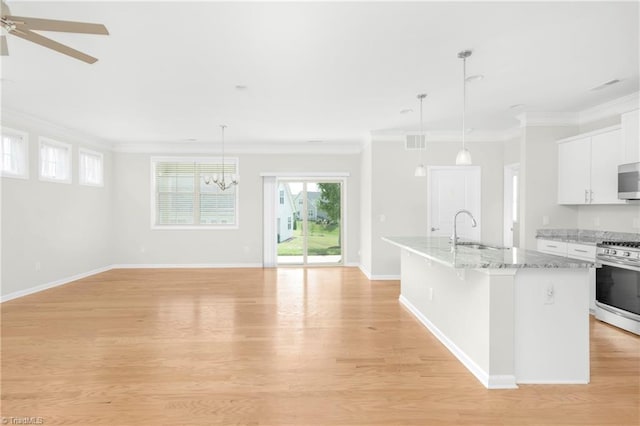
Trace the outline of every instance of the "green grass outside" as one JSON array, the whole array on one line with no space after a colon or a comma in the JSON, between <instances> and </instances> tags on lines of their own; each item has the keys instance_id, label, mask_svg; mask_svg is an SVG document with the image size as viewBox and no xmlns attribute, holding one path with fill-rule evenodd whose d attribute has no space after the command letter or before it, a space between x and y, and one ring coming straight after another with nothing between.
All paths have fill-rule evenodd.
<instances>
[{"instance_id":1,"label":"green grass outside","mask_svg":"<svg viewBox=\"0 0 640 426\"><path fill-rule=\"evenodd\" d=\"M339 246L339 225L336 224L328 225L319 224L314 222L309 222L309 233L307 242L308 246L308 255L341 255L341 249ZM301 256L303 252L302 225L301 221L296 221L296 230L294 230L293 237L287 241L282 242L278 244L278 256Z\"/></svg>"}]
</instances>

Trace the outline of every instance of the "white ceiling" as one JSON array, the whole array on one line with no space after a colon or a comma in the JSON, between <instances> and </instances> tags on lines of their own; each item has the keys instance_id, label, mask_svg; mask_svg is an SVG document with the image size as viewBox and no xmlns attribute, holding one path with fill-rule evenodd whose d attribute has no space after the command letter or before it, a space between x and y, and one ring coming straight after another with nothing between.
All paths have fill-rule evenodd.
<instances>
[{"instance_id":1,"label":"white ceiling","mask_svg":"<svg viewBox=\"0 0 640 426\"><path fill-rule=\"evenodd\" d=\"M485 79L468 84L468 127L484 131L506 130L517 125L511 105L524 103L526 111L564 112L579 111L639 90L639 2L497 2L325 3L111 2L8 2L14 15L104 23L110 31L110 36L42 33L99 58L92 66L14 37L8 38L10 56L2 59L2 108L19 111L102 138L120 142L175 142L193 138L203 141L219 140L218 123L228 123L226 135L229 142L282 143L322 140L332 143L362 141L370 131L396 129L403 131L417 130L419 121L417 93L426 92L424 119L427 131L453 131L461 128L462 92L462 63L456 54L465 48L475 51L467 63L468 74L483 74ZM622 83L597 91L589 90L616 77ZM404 108L413 108L413 113L399 114ZM236 90L235 85L247 85L247 90Z\"/></svg>"}]
</instances>

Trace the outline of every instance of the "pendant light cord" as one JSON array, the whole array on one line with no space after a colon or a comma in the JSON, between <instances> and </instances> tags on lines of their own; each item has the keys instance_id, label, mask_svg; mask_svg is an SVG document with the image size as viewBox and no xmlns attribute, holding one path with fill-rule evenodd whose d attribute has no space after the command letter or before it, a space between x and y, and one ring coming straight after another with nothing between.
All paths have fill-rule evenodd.
<instances>
[{"instance_id":1,"label":"pendant light cord","mask_svg":"<svg viewBox=\"0 0 640 426\"><path fill-rule=\"evenodd\" d=\"M420 126L419 151L419 155L420 165L422 165L423 164L422 159L422 153L423 149L422 145L424 137L423 134L423 101L424 97L420 95L419 94L420 102Z\"/></svg>"},{"instance_id":2,"label":"pendant light cord","mask_svg":"<svg viewBox=\"0 0 640 426\"><path fill-rule=\"evenodd\" d=\"M222 181L224 184L225 180L225 146L224 133L226 125L221 125L222 135Z\"/></svg>"},{"instance_id":3,"label":"pendant light cord","mask_svg":"<svg viewBox=\"0 0 640 426\"><path fill-rule=\"evenodd\" d=\"M466 55L463 59L463 103L462 126L462 136L463 150L466 149L465 139L466 137L466 123L465 119L466 111Z\"/></svg>"}]
</instances>

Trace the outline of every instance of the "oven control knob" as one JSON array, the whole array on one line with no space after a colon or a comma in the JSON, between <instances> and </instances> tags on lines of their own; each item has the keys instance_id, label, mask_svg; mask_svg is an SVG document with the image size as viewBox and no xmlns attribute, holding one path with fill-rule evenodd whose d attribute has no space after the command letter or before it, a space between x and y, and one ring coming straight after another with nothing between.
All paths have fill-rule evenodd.
<instances>
[{"instance_id":1,"label":"oven control knob","mask_svg":"<svg viewBox=\"0 0 640 426\"><path fill-rule=\"evenodd\" d=\"M623 252L622 256L626 257L630 257L631 255L631 253L629 252Z\"/></svg>"},{"instance_id":2,"label":"oven control knob","mask_svg":"<svg viewBox=\"0 0 640 426\"><path fill-rule=\"evenodd\" d=\"M609 254L614 255L618 254L617 253L617 251L613 249L610 249L609 252Z\"/></svg>"}]
</instances>

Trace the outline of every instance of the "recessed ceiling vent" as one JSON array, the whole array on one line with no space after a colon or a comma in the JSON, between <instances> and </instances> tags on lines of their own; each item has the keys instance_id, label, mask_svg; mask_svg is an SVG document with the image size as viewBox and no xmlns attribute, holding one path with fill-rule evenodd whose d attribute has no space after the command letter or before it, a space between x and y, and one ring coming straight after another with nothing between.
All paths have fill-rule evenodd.
<instances>
[{"instance_id":1,"label":"recessed ceiling vent","mask_svg":"<svg viewBox=\"0 0 640 426\"><path fill-rule=\"evenodd\" d=\"M405 140L405 149L409 151L418 150L424 150L426 147L426 139L424 135L414 134L407 134Z\"/></svg>"},{"instance_id":2,"label":"recessed ceiling vent","mask_svg":"<svg viewBox=\"0 0 640 426\"><path fill-rule=\"evenodd\" d=\"M620 82L620 80L618 79L613 79L611 80L606 82L598 86L592 88L591 91L595 91L600 90L609 86L614 85Z\"/></svg>"}]
</instances>

